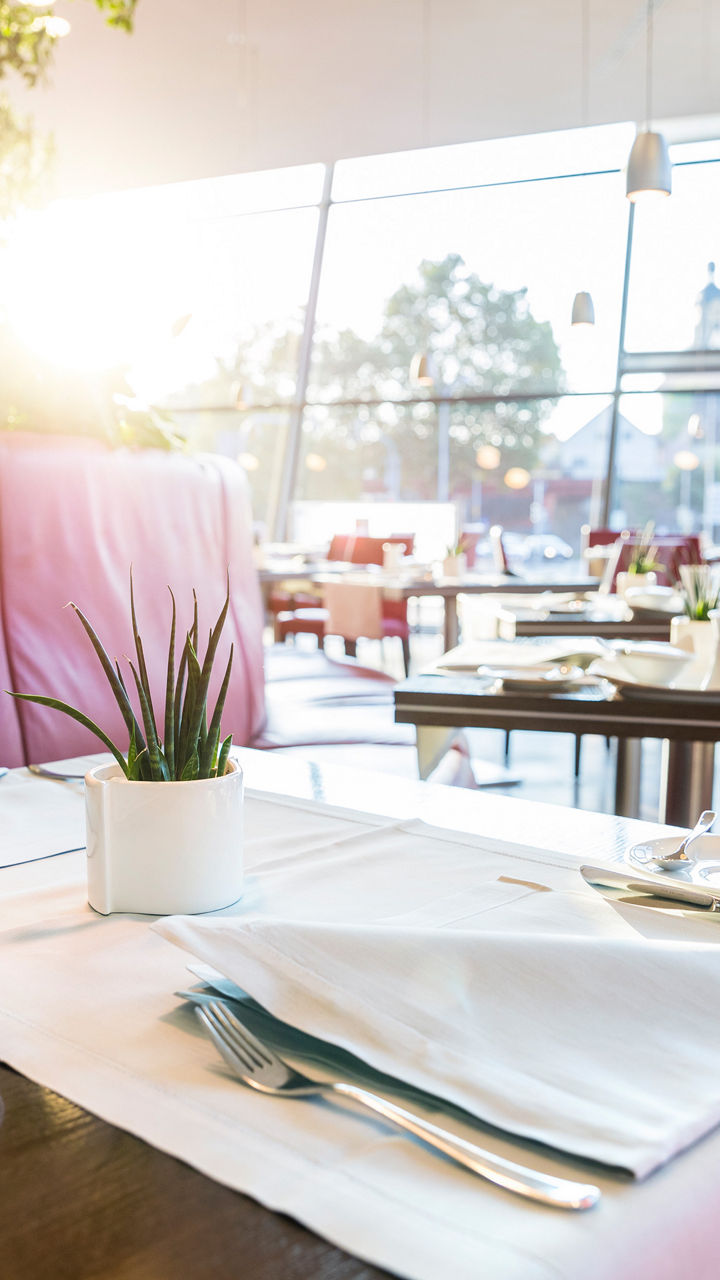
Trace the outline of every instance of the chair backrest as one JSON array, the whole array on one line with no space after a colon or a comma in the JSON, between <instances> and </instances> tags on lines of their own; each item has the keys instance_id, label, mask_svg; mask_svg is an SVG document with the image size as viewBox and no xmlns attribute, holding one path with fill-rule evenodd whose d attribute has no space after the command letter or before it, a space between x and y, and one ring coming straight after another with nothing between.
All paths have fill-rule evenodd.
<instances>
[{"instance_id":1,"label":"chair backrest","mask_svg":"<svg viewBox=\"0 0 720 1280\"><path fill-rule=\"evenodd\" d=\"M605 527L593 527L585 523L581 528L581 555L590 547L611 546L622 536L636 536L636 530L615 530Z\"/></svg>"},{"instance_id":2,"label":"chair backrest","mask_svg":"<svg viewBox=\"0 0 720 1280\"><path fill-rule=\"evenodd\" d=\"M490 529L488 534L492 553L494 567L497 572L505 574L509 572L509 563L506 549L503 540L503 528L499 525L494 525Z\"/></svg>"},{"instance_id":3,"label":"chair backrest","mask_svg":"<svg viewBox=\"0 0 720 1280\"><path fill-rule=\"evenodd\" d=\"M383 638L382 605L383 601L382 590L377 584L339 581L325 583L323 587L324 604L328 614L326 633L338 635L350 640L362 638L379 639Z\"/></svg>"},{"instance_id":4,"label":"chair backrest","mask_svg":"<svg viewBox=\"0 0 720 1280\"><path fill-rule=\"evenodd\" d=\"M412 554L414 547L414 534L395 534L384 537L374 537L350 534L350 535L333 535L328 553L328 560L341 560L356 564L383 564L383 545L387 543L403 545L407 554Z\"/></svg>"},{"instance_id":5,"label":"chair backrest","mask_svg":"<svg viewBox=\"0 0 720 1280\"><path fill-rule=\"evenodd\" d=\"M223 457L192 457L152 450L113 450L96 440L14 433L0 438L0 619L4 648L0 647L0 675L5 689L53 695L81 709L123 747L127 746L127 733L100 665L73 611L62 607L73 599L88 617L113 660L133 652L129 616L129 569L133 564L138 623L144 642L154 700L162 708L170 614L169 585L177 601L179 635L191 622L193 587L199 596L203 653L209 625L217 618L225 593L226 570L230 570L231 604L221 645L223 655L234 644L233 671L222 724L239 745L249 742L264 724L264 695L261 598L252 556L252 526L247 484L240 468ZM0 692L0 762L11 765L55 759L103 750L93 734L58 711L12 700ZM8 671L2 674L3 651Z\"/></svg>"},{"instance_id":6,"label":"chair backrest","mask_svg":"<svg viewBox=\"0 0 720 1280\"><path fill-rule=\"evenodd\" d=\"M471 569L475 566L477 555L477 546L484 541L487 535L484 531L472 530L461 530L460 540L463 548L463 554L465 555L467 567Z\"/></svg>"},{"instance_id":7,"label":"chair backrest","mask_svg":"<svg viewBox=\"0 0 720 1280\"><path fill-rule=\"evenodd\" d=\"M683 564L700 564L704 562L698 535L667 534L653 537L651 542L657 562L663 567L655 571L658 585L674 586L680 579L679 567ZM640 537L623 534L618 540L619 552L614 566L612 578L612 589L614 589L618 573L626 571L631 563L634 552L640 544Z\"/></svg>"}]
</instances>

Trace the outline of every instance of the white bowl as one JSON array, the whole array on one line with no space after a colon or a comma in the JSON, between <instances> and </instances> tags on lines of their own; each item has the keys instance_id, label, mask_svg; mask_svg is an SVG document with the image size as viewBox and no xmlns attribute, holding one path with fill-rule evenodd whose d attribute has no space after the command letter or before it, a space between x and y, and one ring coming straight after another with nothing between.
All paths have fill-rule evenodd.
<instances>
[{"instance_id":1,"label":"white bowl","mask_svg":"<svg viewBox=\"0 0 720 1280\"><path fill-rule=\"evenodd\" d=\"M614 641L611 646L615 654L613 665L617 667L619 675L624 675L633 680L655 686L666 686L676 679L693 656L690 652L662 642L634 642Z\"/></svg>"},{"instance_id":2,"label":"white bowl","mask_svg":"<svg viewBox=\"0 0 720 1280\"><path fill-rule=\"evenodd\" d=\"M647 585L643 587L628 587L624 593L625 602L629 607L634 608L666 612L672 614L683 612L683 602L682 597L674 588L655 585Z\"/></svg>"}]
</instances>

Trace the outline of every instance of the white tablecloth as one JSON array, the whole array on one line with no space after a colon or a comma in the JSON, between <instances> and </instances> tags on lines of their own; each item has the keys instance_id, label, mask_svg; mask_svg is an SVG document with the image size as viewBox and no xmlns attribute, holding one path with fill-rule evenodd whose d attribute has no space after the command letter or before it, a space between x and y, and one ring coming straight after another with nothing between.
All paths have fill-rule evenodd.
<instances>
[{"instance_id":1,"label":"white tablecloth","mask_svg":"<svg viewBox=\"0 0 720 1280\"><path fill-rule=\"evenodd\" d=\"M231 1080L188 1007L172 994L187 984L186 957L137 916L98 917L86 906L82 856L73 854L19 869L1 873L2 929L0 936L0 1054L11 1065L96 1113L275 1209L290 1213L337 1244L403 1276L426 1280L491 1276L496 1280L670 1278L716 1276L713 1221L720 1202L715 1183L720 1141L716 1133L643 1182L494 1136L452 1119L457 1132L540 1169L597 1181L604 1192L601 1206L582 1216L539 1208L481 1182L371 1118L320 1102L260 1099ZM641 1042L648 1027L668 1026L665 1054L675 1042L674 1018L693 1019L664 984L667 952L706 980L720 939L718 920L611 904L578 879L571 859L473 837L468 842L452 834L296 802L249 795L247 809L248 892L242 910L263 915L263 946L268 944L267 906L293 923L292 947L309 944L303 921L318 921L318 893L337 925L365 930L371 905L382 894L384 927L423 930L443 917L441 948L459 943L463 913L481 919L491 949L507 931L508 912L522 931L536 928L538 915L567 919L568 895L575 901L580 936L597 929L617 956L626 948L629 962L644 935L661 958L651 1007L634 1007L632 967L627 972L627 1036ZM678 1116L697 1111L694 1095L715 1096L714 1006L703 1008L708 991L688 986L683 1001L707 1018L708 1055L698 1045L694 1072L676 1101ZM508 975L532 977L530 964L507 953ZM517 1033L518 1055L530 1070L534 1046ZM642 1104L644 1080L632 1078L627 1092ZM436 966L426 972L430 990Z\"/></svg>"}]
</instances>

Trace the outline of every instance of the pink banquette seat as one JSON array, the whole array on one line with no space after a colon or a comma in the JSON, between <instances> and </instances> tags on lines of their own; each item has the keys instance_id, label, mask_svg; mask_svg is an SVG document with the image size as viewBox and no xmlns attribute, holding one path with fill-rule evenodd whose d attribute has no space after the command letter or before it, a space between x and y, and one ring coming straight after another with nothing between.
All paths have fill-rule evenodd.
<instances>
[{"instance_id":1,"label":"pink banquette seat","mask_svg":"<svg viewBox=\"0 0 720 1280\"><path fill-rule=\"evenodd\" d=\"M52 695L77 706L125 746L128 737L102 671L76 615L64 606L72 599L90 619L111 658L121 658L133 652L129 615L129 567L133 565L137 613L157 705L162 707L171 609L168 585L176 596L179 629L191 625L193 587L200 601L200 652L224 600L226 569L230 572L231 604L221 648L234 644L233 674L222 721L238 745L248 744L265 725L261 599L253 561L249 497L242 469L223 457L112 449L97 440L23 433L0 435L0 677L3 689ZM10 766L79 755L103 749L90 732L58 712L0 695L0 764Z\"/></svg>"}]
</instances>

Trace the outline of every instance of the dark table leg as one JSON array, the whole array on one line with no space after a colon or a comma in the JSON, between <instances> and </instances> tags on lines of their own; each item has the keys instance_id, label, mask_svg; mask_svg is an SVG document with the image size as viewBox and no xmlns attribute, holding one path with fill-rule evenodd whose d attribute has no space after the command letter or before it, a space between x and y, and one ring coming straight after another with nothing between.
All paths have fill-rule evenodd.
<instances>
[{"instance_id":1,"label":"dark table leg","mask_svg":"<svg viewBox=\"0 0 720 1280\"><path fill-rule=\"evenodd\" d=\"M457 595L449 595L444 598L444 639L445 653L456 647L459 639L459 632L457 599Z\"/></svg>"},{"instance_id":2,"label":"dark table leg","mask_svg":"<svg viewBox=\"0 0 720 1280\"><path fill-rule=\"evenodd\" d=\"M615 798L615 813L620 816L631 817L639 817L641 761L642 739L622 738L617 743Z\"/></svg>"},{"instance_id":3,"label":"dark table leg","mask_svg":"<svg viewBox=\"0 0 720 1280\"><path fill-rule=\"evenodd\" d=\"M701 742L678 742L663 740L660 809L660 821L683 827L692 827L702 811L712 808L714 764L714 744Z\"/></svg>"}]
</instances>

